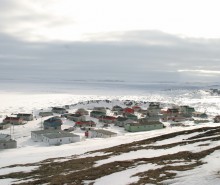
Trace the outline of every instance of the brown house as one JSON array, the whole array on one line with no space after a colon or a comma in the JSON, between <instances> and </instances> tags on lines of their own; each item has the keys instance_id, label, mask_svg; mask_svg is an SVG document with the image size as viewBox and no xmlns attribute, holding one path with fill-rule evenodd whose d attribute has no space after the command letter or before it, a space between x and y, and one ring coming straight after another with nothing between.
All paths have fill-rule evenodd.
<instances>
[{"instance_id":1,"label":"brown house","mask_svg":"<svg viewBox=\"0 0 220 185\"><path fill-rule=\"evenodd\" d=\"M3 121L4 124L9 124L18 125L23 124L23 119L19 117L6 117Z\"/></svg>"}]
</instances>

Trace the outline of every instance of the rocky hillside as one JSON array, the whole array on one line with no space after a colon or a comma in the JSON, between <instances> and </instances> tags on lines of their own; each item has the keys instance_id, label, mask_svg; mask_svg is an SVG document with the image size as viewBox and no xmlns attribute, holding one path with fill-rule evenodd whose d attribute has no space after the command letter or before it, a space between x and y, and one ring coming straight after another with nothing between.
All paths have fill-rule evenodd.
<instances>
[{"instance_id":1,"label":"rocky hillside","mask_svg":"<svg viewBox=\"0 0 220 185\"><path fill-rule=\"evenodd\" d=\"M177 132L167 134L112 147L103 149L85 153L82 155L68 156L70 157L49 159L36 163L20 164L4 167L6 172L19 168L28 168L35 167L32 171L8 173L0 175L0 179L5 179L7 178L14 179L14 184L23 184L27 185L36 184L75 184L73 185L87 184L91 185L96 184L130 184L134 185L149 184L219 184L220 180L220 164L219 160L220 152L220 127L206 127Z\"/></svg>"}]
</instances>

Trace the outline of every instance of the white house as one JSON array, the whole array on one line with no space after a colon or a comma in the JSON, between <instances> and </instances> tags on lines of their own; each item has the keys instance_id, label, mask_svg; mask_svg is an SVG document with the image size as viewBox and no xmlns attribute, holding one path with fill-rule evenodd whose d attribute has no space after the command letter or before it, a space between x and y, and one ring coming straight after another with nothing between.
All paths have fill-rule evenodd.
<instances>
[{"instance_id":1,"label":"white house","mask_svg":"<svg viewBox=\"0 0 220 185\"><path fill-rule=\"evenodd\" d=\"M55 133L49 133L45 134L41 137L43 137L43 142L48 144L49 145L59 145L72 143L81 141L80 140L80 136L78 135L76 135L71 133L65 132L59 132Z\"/></svg>"},{"instance_id":2,"label":"white house","mask_svg":"<svg viewBox=\"0 0 220 185\"><path fill-rule=\"evenodd\" d=\"M43 142L43 135L49 133L60 132L57 130L38 130L36 131L31 131L31 139L35 142Z\"/></svg>"},{"instance_id":3,"label":"white house","mask_svg":"<svg viewBox=\"0 0 220 185\"><path fill-rule=\"evenodd\" d=\"M31 134L31 139L36 142L44 142L48 144L49 145L58 145L71 143L80 141L81 139L79 135L77 135L63 131L55 130L40 130L36 131L32 131Z\"/></svg>"},{"instance_id":4,"label":"white house","mask_svg":"<svg viewBox=\"0 0 220 185\"><path fill-rule=\"evenodd\" d=\"M117 133L112 132L107 130L99 129L95 129L97 130L89 130L88 133L88 137L91 138L107 138L117 136Z\"/></svg>"}]
</instances>

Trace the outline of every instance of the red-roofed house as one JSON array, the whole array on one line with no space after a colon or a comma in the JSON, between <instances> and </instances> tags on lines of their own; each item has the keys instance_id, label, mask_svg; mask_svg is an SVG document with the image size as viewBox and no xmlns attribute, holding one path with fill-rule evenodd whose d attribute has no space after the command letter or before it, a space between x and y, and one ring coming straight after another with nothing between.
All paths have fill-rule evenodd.
<instances>
[{"instance_id":1,"label":"red-roofed house","mask_svg":"<svg viewBox=\"0 0 220 185\"><path fill-rule=\"evenodd\" d=\"M141 107L137 106L133 106L132 109L136 112L137 112L141 111Z\"/></svg>"},{"instance_id":2,"label":"red-roofed house","mask_svg":"<svg viewBox=\"0 0 220 185\"><path fill-rule=\"evenodd\" d=\"M109 123L114 123L116 121L116 117L110 116L100 116L99 119L100 122Z\"/></svg>"},{"instance_id":3,"label":"red-roofed house","mask_svg":"<svg viewBox=\"0 0 220 185\"><path fill-rule=\"evenodd\" d=\"M124 108L123 111L124 114L134 114L134 110L131 108Z\"/></svg>"},{"instance_id":4,"label":"red-roofed house","mask_svg":"<svg viewBox=\"0 0 220 185\"><path fill-rule=\"evenodd\" d=\"M23 124L23 119L22 119L18 117L6 117L3 121L4 124L12 124L16 125Z\"/></svg>"},{"instance_id":5,"label":"red-roofed house","mask_svg":"<svg viewBox=\"0 0 220 185\"><path fill-rule=\"evenodd\" d=\"M80 122L76 122L75 125L77 127L96 127L96 123L93 121L78 121Z\"/></svg>"}]
</instances>

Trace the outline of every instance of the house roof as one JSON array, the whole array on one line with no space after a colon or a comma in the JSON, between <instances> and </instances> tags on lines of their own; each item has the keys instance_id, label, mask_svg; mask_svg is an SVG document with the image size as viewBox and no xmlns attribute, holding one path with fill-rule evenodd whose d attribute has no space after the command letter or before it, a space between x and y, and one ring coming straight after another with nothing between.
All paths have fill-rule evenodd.
<instances>
[{"instance_id":1,"label":"house roof","mask_svg":"<svg viewBox=\"0 0 220 185\"><path fill-rule=\"evenodd\" d=\"M22 113L18 113L17 116L34 116L32 114Z\"/></svg>"},{"instance_id":2,"label":"house roof","mask_svg":"<svg viewBox=\"0 0 220 185\"><path fill-rule=\"evenodd\" d=\"M134 110L130 108L124 108L124 111L133 112Z\"/></svg>"},{"instance_id":3,"label":"house roof","mask_svg":"<svg viewBox=\"0 0 220 185\"><path fill-rule=\"evenodd\" d=\"M35 131L31 131L31 133L40 134L53 133L61 132L63 131L53 130L39 130Z\"/></svg>"},{"instance_id":4,"label":"house roof","mask_svg":"<svg viewBox=\"0 0 220 185\"><path fill-rule=\"evenodd\" d=\"M54 110L67 110L65 108L55 107L51 108Z\"/></svg>"},{"instance_id":5,"label":"house roof","mask_svg":"<svg viewBox=\"0 0 220 185\"><path fill-rule=\"evenodd\" d=\"M111 120L115 120L116 118L117 117L109 116L102 116L98 119Z\"/></svg>"},{"instance_id":6,"label":"house roof","mask_svg":"<svg viewBox=\"0 0 220 185\"><path fill-rule=\"evenodd\" d=\"M161 125L162 123L158 121L151 121L147 122L146 120L146 122L132 123L128 124L131 126L137 126L150 125Z\"/></svg>"},{"instance_id":7,"label":"house roof","mask_svg":"<svg viewBox=\"0 0 220 185\"><path fill-rule=\"evenodd\" d=\"M123 108L120 106L116 105L114 106L112 107L114 108Z\"/></svg>"},{"instance_id":8,"label":"house roof","mask_svg":"<svg viewBox=\"0 0 220 185\"><path fill-rule=\"evenodd\" d=\"M46 120L45 120L43 124L45 125L56 126L61 126L63 124L62 120L58 117L53 117L51 118L50 118Z\"/></svg>"},{"instance_id":9,"label":"house roof","mask_svg":"<svg viewBox=\"0 0 220 185\"><path fill-rule=\"evenodd\" d=\"M128 114L127 117L138 117L136 115L132 114Z\"/></svg>"},{"instance_id":10,"label":"house roof","mask_svg":"<svg viewBox=\"0 0 220 185\"><path fill-rule=\"evenodd\" d=\"M78 114L71 114L67 116L76 117L80 117L84 115Z\"/></svg>"},{"instance_id":11,"label":"house roof","mask_svg":"<svg viewBox=\"0 0 220 185\"><path fill-rule=\"evenodd\" d=\"M100 129L95 129L97 130L92 130L93 133L94 131L105 135L113 135L117 134L117 133L106 130Z\"/></svg>"},{"instance_id":12,"label":"house roof","mask_svg":"<svg viewBox=\"0 0 220 185\"><path fill-rule=\"evenodd\" d=\"M19 121L23 120L19 117L7 117L3 120L7 120L8 122L8 120L11 121Z\"/></svg>"},{"instance_id":13,"label":"house roof","mask_svg":"<svg viewBox=\"0 0 220 185\"><path fill-rule=\"evenodd\" d=\"M81 121L74 123L78 125L87 124L94 124L95 126L95 122L91 121Z\"/></svg>"},{"instance_id":14,"label":"house roof","mask_svg":"<svg viewBox=\"0 0 220 185\"><path fill-rule=\"evenodd\" d=\"M124 121L128 120L128 118L122 117L118 116L120 117L117 117L117 121Z\"/></svg>"},{"instance_id":15,"label":"house roof","mask_svg":"<svg viewBox=\"0 0 220 185\"><path fill-rule=\"evenodd\" d=\"M92 114L106 114L100 111L91 111Z\"/></svg>"},{"instance_id":16,"label":"house roof","mask_svg":"<svg viewBox=\"0 0 220 185\"><path fill-rule=\"evenodd\" d=\"M81 136L77 135L67 132L59 132L55 133L48 133L44 134L44 137L46 137L50 139L60 138L71 137L79 137Z\"/></svg>"},{"instance_id":17,"label":"house roof","mask_svg":"<svg viewBox=\"0 0 220 185\"><path fill-rule=\"evenodd\" d=\"M79 112L88 112L88 111L82 108L80 108L76 111Z\"/></svg>"}]
</instances>

